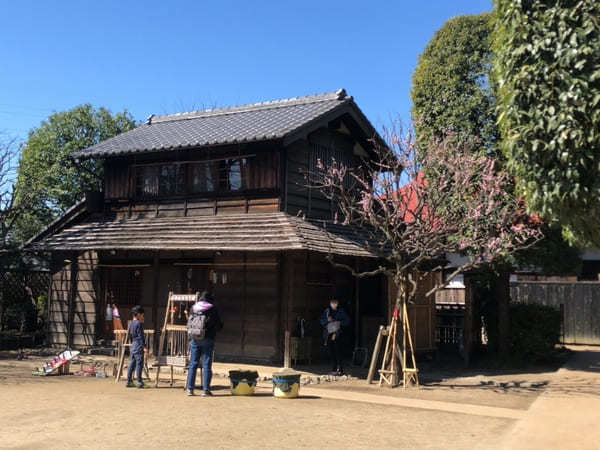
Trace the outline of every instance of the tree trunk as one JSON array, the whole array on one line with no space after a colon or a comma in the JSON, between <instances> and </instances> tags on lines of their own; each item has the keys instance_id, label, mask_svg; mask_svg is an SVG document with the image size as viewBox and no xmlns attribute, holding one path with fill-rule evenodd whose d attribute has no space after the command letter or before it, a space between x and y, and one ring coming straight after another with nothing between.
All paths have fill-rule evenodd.
<instances>
[{"instance_id":1,"label":"tree trunk","mask_svg":"<svg viewBox=\"0 0 600 450\"><path fill-rule=\"evenodd\" d=\"M506 269L502 269L494 279L493 288L497 303L498 325L498 353L501 358L508 358L510 354L510 317L509 313L510 293L510 287L509 282L510 272Z\"/></svg>"}]
</instances>

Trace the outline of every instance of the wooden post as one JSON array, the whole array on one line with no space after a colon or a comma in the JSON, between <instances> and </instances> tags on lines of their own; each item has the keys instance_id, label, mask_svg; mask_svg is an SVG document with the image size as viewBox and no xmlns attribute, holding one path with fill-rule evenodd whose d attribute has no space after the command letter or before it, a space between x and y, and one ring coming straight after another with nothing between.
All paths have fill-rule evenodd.
<instances>
[{"instance_id":1,"label":"wooden post","mask_svg":"<svg viewBox=\"0 0 600 450\"><path fill-rule=\"evenodd\" d=\"M384 332L385 327L382 325L380 325L379 330L373 352L367 378L367 384L371 384L373 380L376 368L378 358L381 346L382 339Z\"/></svg>"},{"instance_id":2,"label":"wooden post","mask_svg":"<svg viewBox=\"0 0 600 450\"><path fill-rule=\"evenodd\" d=\"M468 276L464 276L465 292L465 306L463 332L463 343L464 355L463 355L465 367L469 367L471 353L472 351L474 338L473 331L476 330L480 333L481 327L480 321L478 321L479 326L475 329L473 325L474 314L472 288L471 278Z\"/></svg>"},{"instance_id":3,"label":"wooden post","mask_svg":"<svg viewBox=\"0 0 600 450\"><path fill-rule=\"evenodd\" d=\"M290 340L291 334L289 330L285 330L284 351L284 368L290 368L291 364L290 344Z\"/></svg>"},{"instance_id":4,"label":"wooden post","mask_svg":"<svg viewBox=\"0 0 600 450\"><path fill-rule=\"evenodd\" d=\"M74 322L74 317L75 303L77 292L77 254L73 254L69 256L71 260L70 267L70 286L68 302L67 331L67 348L71 349L73 344Z\"/></svg>"},{"instance_id":5,"label":"wooden post","mask_svg":"<svg viewBox=\"0 0 600 450\"><path fill-rule=\"evenodd\" d=\"M158 387L162 357L162 353L164 348L166 335L166 326L168 322L169 312L171 308L171 296L172 292L169 292L169 295L166 308L165 313L164 323L162 328L159 342L158 351L156 355L157 363L157 370L156 374L155 387Z\"/></svg>"},{"instance_id":6,"label":"wooden post","mask_svg":"<svg viewBox=\"0 0 600 450\"><path fill-rule=\"evenodd\" d=\"M407 351L406 345L407 337L407 331L408 333L407 326L408 320L407 313L406 300L403 296L402 303L402 328L403 332L402 355L402 367L403 373L407 367L406 363ZM406 383L404 383L404 387L406 387Z\"/></svg>"},{"instance_id":7,"label":"wooden post","mask_svg":"<svg viewBox=\"0 0 600 450\"><path fill-rule=\"evenodd\" d=\"M277 354L279 358L283 353L282 343L281 343L283 336L282 337L283 323L283 316L284 298L287 298L284 283L284 254L280 251L277 256L277 261L278 265L277 272L277 281L278 287L277 289L279 300L277 312L277 330L276 334L277 342Z\"/></svg>"},{"instance_id":8,"label":"wooden post","mask_svg":"<svg viewBox=\"0 0 600 450\"><path fill-rule=\"evenodd\" d=\"M240 346L242 354L245 354L245 349L247 325L247 261L247 252L243 252L243 278L242 297L242 314L241 320L242 324L241 331L241 339Z\"/></svg>"},{"instance_id":9,"label":"wooden post","mask_svg":"<svg viewBox=\"0 0 600 450\"><path fill-rule=\"evenodd\" d=\"M118 383L120 380L124 366L125 358L125 351L129 341L130 337L130 329L128 325L127 331L120 346L119 358L119 362L117 370L117 376L115 379L115 383Z\"/></svg>"},{"instance_id":10,"label":"wooden post","mask_svg":"<svg viewBox=\"0 0 600 450\"><path fill-rule=\"evenodd\" d=\"M355 281L354 291L355 309L355 348L360 347L360 297L360 281L358 277L354 277ZM358 258L355 257L355 270L358 274L359 270L359 263Z\"/></svg>"},{"instance_id":11,"label":"wooden post","mask_svg":"<svg viewBox=\"0 0 600 450\"><path fill-rule=\"evenodd\" d=\"M152 274L153 278L153 287L152 298L153 302L152 307L152 314L154 325L153 353L156 354L158 347L158 341L156 337L159 333L158 308L159 275L159 253L154 251L153 258Z\"/></svg>"}]
</instances>

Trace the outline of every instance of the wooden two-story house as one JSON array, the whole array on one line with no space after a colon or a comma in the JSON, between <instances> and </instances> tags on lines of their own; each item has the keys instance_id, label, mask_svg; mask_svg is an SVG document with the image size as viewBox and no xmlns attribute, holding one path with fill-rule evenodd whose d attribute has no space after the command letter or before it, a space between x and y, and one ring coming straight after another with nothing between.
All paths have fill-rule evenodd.
<instances>
[{"instance_id":1,"label":"wooden two-story house","mask_svg":"<svg viewBox=\"0 0 600 450\"><path fill-rule=\"evenodd\" d=\"M375 262L357 231L331 223L334 205L306 183L305 174L317 170L317 160L338 160L350 165L369 155L375 142L384 143L351 97L342 91L233 107L149 117L145 124L75 154L78 160L93 158L104 162L103 193L91 193L27 244L29 250L51 252L53 272L48 323L48 342L57 346L93 346L106 332L104 324L106 305L116 303L124 320L135 303L146 307L146 327L160 332L169 291L181 293L211 290L226 324L217 341L217 355L270 360L281 359L284 330L294 330L298 318L305 319L307 333L320 342L318 317L332 296L338 297L352 317L349 346L358 345L377 332L377 325L388 321L387 281L380 277L358 281L345 271L336 269L324 259L328 254L356 267L367 267ZM432 317L425 315L421 347L432 347Z\"/></svg>"}]
</instances>

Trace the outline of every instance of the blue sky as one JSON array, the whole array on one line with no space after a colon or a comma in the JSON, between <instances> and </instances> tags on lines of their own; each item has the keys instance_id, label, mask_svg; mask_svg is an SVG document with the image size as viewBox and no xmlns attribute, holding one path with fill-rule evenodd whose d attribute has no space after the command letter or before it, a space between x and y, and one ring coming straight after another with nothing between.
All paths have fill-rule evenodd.
<instances>
[{"instance_id":1,"label":"blue sky","mask_svg":"<svg viewBox=\"0 0 600 450\"><path fill-rule=\"evenodd\" d=\"M0 19L0 132L24 139L28 131L52 112L67 109L81 103L107 107L114 112L127 108L137 120L145 119L148 115L274 99L346 88L375 125L380 126L399 114L406 121L410 116L410 78L420 53L435 31L450 17L491 10L491 0L433 1L345 1L329 0L296 2L274 1L108 1L65 1L45 2L21 0L3 3Z\"/></svg>"}]
</instances>

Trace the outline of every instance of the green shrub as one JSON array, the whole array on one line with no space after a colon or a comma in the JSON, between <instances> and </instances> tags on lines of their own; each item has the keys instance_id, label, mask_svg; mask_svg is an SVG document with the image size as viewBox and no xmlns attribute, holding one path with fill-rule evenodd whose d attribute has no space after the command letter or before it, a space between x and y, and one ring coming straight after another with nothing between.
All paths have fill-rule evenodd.
<instances>
[{"instance_id":1,"label":"green shrub","mask_svg":"<svg viewBox=\"0 0 600 450\"><path fill-rule=\"evenodd\" d=\"M494 42L495 58L495 79L499 87L498 96L499 110L498 122L502 136L502 147L507 159L507 167L517 179L519 193L524 194L525 202L531 210L537 211L550 222L554 220L561 224L567 236L600 245L600 233L597 225L600 217L600 103L600 1L593 0L496 0L497 19Z\"/></svg>"},{"instance_id":2,"label":"green shrub","mask_svg":"<svg viewBox=\"0 0 600 450\"><path fill-rule=\"evenodd\" d=\"M555 347L559 343L561 324L561 315L559 310L553 307L537 304L511 303L510 308L511 332L511 348L512 356L517 360L534 362L543 360L551 355Z\"/></svg>"}]
</instances>

